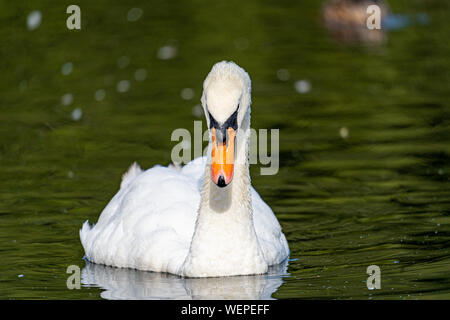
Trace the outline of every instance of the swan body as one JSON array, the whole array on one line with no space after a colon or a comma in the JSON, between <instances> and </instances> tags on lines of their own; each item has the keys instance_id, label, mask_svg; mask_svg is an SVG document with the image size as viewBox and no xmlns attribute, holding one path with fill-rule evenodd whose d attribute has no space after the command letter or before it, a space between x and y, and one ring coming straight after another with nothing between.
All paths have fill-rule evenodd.
<instances>
[{"instance_id":1,"label":"swan body","mask_svg":"<svg viewBox=\"0 0 450 320\"><path fill-rule=\"evenodd\" d=\"M105 208L96 224L92 226L86 221L80 231L80 238L88 260L95 263L118 267L168 273L189 277L209 277L260 274L268 272L269 266L280 264L287 259L289 252L287 241L273 212L251 185L248 164L248 146L250 131L250 79L244 70L231 62L220 62L215 65L205 81L202 102L210 129L210 142L208 156L196 158L182 168L157 166L144 171L135 162L123 176L120 189ZM214 162L221 150L233 159L224 163Z\"/></svg>"}]
</instances>

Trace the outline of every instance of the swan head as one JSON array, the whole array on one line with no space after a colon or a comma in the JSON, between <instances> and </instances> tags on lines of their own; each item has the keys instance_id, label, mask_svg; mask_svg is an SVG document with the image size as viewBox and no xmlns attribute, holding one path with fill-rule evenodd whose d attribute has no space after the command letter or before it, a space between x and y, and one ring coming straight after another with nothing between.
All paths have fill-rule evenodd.
<instances>
[{"instance_id":1,"label":"swan head","mask_svg":"<svg viewBox=\"0 0 450 320\"><path fill-rule=\"evenodd\" d=\"M251 81L249 76L246 71L233 62L222 61L215 64L204 81L203 86L203 94L201 99L210 133L212 146L211 151L211 177L214 183L220 187L225 187L230 184L233 178L234 170L236 143L237 134L243 123L244 118L250 112L251 96Z\"/></svg>"}]
</instances>

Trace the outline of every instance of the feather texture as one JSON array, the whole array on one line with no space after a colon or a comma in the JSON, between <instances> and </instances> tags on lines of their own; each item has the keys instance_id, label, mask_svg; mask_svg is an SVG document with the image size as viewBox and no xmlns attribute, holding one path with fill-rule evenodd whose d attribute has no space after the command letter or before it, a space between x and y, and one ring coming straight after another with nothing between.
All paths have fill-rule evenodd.
<instances>
[{"instance_id":1,"label":"feather texture","mask_svg":"<svg viewBox=\"0 0 450 320\"><path fill-rule=\"evenodd\" d=\"M168 167L157 166L135 175L125 175L129 183L124 184L104 209L97 223L92 226L86 221L80 231L80 238L88 260L100 264L182 275L182 267L188 253L195 226L200 200L200 194L205 169L206 157L200 157L190 162L179 171ZM285 260L289 252L288 246L279 224L273 212L252 187L251 191L254 225L261 249L269 265L275 265ZM139 172L134 168L132 172Z\"/></svg>"}]
</instances>

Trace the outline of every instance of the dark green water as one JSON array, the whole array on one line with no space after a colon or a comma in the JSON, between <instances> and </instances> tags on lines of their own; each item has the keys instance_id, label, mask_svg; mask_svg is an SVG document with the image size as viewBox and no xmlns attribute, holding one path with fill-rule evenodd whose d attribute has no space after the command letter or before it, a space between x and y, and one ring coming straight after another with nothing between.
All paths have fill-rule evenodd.
<instances>
[{"instance_id":1,"label":"dark green water","mask_svg":"<svg viewBox=\"0 0 450 320\"><path fill-rule=\"evenodd\" d=\"M332 39L320 22L321 1L220 1L215 4L198 1L144 1L130 5L100 1L78 1L82 14L82 30L69 32L66 27L66 5L45 1L0 3L0 213L0 299L93 299L118 297L107 293L108 277L75 290L67 290L68 265L86 266L78 233L84 220L96 221L101 211L118 189L122 173L135 160L145 168L170 162L171 132L178 127L193 130L193 121L199 119L194 110L200 99L202 81L213 64L223 59L234 60L248 71L253 81L252 128L280 128L280 170L276 176L260 176L258 164L252 167L252 183L276 214L288 239L292 254L286 276L279 277L272 298L381 299L448 299L450 295L450 131L449 120L450 48L449 5L447 1L389 1L393 12L407 15L428 14L428 25L415 24L389 33L387 43L378 46L344 45ZM134 271L100 270L100 274L119 273L119 284L151 290L153 283L185 287L209 287L208 283L174 283L170 278ZM369 291L366 286L366 267L374 264L381 268L381 289ZM271 278L267 277L216 282L211 285L237 289ZM35 30L27 30L27 16L34 10L41 10L42 22ZM127 14L132 7L142 8L142 16L136 21L127 21ZM305 79L310 86L305 93L296 92L295 83ZM184 88L193 88L193 99L183 99L180 94ZM137 81L134 74L137 69L146 69L145 81ZM145 72L141 70L136 77L141 80ZM160 59L172 53L172 59Z\"/></svg>"}]
</instances>

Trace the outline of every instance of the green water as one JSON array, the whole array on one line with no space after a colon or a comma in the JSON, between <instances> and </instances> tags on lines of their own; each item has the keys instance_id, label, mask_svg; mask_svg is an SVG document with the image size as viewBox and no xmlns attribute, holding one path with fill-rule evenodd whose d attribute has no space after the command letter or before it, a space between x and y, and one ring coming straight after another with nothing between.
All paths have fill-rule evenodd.
<instances>
[{"instance_id":1,"label":"green water","mask_svg":"<svg viewBox=\"0 0 450 320\"><path fill-rule=\"evenodd\" d=\"M449 5L447 1L405 1L389 1L392 11L401 14L427 13L430 22L425 25L416 24L388 33L388 42L379 46L345 45L331 38L320 22L321 1L219 1L206 4L200 1L145 1L129 4L101 1L77 1L82 13L82 30L70 32L66 27L66 4L47 1L0 2L0 11L0 295L1 299L94 299L116 297L107 276L101 281L86 282L79 290L67 290L67 266L76 265L88 272L78 234L84 220L96 221L101 211L118 189L122 173L135 160L145 168L170 162L171 134L175 128L186 128L193 132L193 121L201 119L195 112L200 99L202 81L213 64L223 59L234 60L248 71L253 81L252 128L280 128L280 170L276 176L260 176L258 164L251 167L252 183L276 214L288 239L292 255L287 270L270 294L273 298L380 299L448 299L450 295L450 141L449 118L450 48ZM121 273L118 285L151 289L155 275L136 271L100 270L100 274ZM381 268L381 289L368 291L366 268L374 264ZM223 281L211 285L239 289L270 277ZM27 15L34 10L40 10L43 20L37 29L27 30ZM197 285L157 275L168 287ZM132 7L142 8L142 16L136 21L127 21L127 14ZM301 94L294 89L297 80L307 80L309 91ZM193 99L184 100L179 93L185 88L193 88ZM134 76L137 69L146 69L146 79L138 82ZM118 93L117 83L128 79L129 89ZM165 45L174 56L170 59L160 59Z\"/></svg>"}]
</instances>

